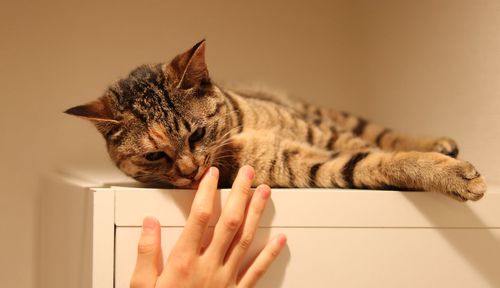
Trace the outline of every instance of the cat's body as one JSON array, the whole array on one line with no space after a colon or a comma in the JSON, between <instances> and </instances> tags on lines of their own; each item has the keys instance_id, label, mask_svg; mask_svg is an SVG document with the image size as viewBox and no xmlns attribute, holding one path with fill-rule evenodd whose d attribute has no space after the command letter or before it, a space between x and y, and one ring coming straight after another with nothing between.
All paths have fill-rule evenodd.
<instances>
[{"instance_id":1,"label":"cat's body","mask_svg":"<svg viewBox=\"0 0 500 288\"><path fill-rule=\"evenodd\" d=\"M166 183L181 187L194 187L209 166L219 166L223 187L231 184L238 167L248 163L256 169L255 185L265 183L273 187L329 187L383 189L419 189L442 192L460 200L476 200L481 198L486 189L483 179L471 164L457 159L458 149L454 141L446 138L414 138L397 133L343 112L312 106L277 94L255 89L232 89L219 86L210 81L204 59L205 42L200 42L187 52L176 57L171 63L139 67L126 78L112 85L101 98L94 102L69 109L68 113L90 119L105 136L111 158L122 171L142 182Z\"/></svg>"}]
</instances>

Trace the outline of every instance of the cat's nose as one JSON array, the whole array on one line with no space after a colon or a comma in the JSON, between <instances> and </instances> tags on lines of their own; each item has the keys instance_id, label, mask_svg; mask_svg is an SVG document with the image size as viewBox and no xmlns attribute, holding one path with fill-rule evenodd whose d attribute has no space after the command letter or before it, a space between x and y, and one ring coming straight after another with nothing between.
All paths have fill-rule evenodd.
<instances>
[{"instance_id":1,"label":"cat's nose","mask_svg":"<svg viewBox=\"0 0 500 288\"><path fill-rule=\"evenodd\" d=\"M198 167L190 157L182 156L181 158L176 161L176 165L179 172L181 176L187 178L191 178L195 176L197 172L198 168Z\"/></svg>"}]
</instances>

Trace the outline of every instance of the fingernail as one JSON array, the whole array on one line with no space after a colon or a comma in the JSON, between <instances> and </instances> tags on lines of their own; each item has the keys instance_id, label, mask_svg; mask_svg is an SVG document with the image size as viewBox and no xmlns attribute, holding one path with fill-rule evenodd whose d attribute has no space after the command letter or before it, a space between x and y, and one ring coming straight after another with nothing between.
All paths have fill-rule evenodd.
<instances>
[{"instance_id":1,"label":"fingernail","mask_svg":"<svg viewBox=\"0 0 500 288\"><path fill-rule=\"evenodd\" d=\"M249 180L253 180L253 179L255 175L254 169L250 166L247 165L242 168L243 169L243 173Z\"/></svg>"},{"instance_id":2,"label":"fingernail","mask_svg":"<svg viewBox=\"0 0 500 288\"><path fill-rule=\"evenodd\" d=\"M286 244L287 240L286 236L284 234L280 234L277 238L278 244L282 247Z\"/></svg>"},{"instance_id":3,"label":"fingernail","mask_svg":"<svg viewBox=\"0 0 500 288\"><path fill-rule=\"evenodd\" d=\"M260 189L260 193L262 198L265 200L266 200L270 197L271 191L269 187L267 186L262 186L258 189Z\"/></svg>"},{"instance_id":4,"label":"fingernail","mask_svg":"<svg viewBox=\"0 0 500 288\"><path fill-rule=\"evenodd\" d=\"M219 173L219 170L215 167L210 167L209 170L209 174L210 176L215 178L218 177Z\"/></svg>"},{"instance_id":5,"label":"fingernail","mask_svg":"<svg viewBox=\"0 0 500 288\"><path fill-rule=\"evenodd\" d=\"M157 226L159 226L159 223L157 219L153 217L145 217L143 220L143 226L142 224L143 232L150 233L154 232Z\"/></svg>"}]
</instances>

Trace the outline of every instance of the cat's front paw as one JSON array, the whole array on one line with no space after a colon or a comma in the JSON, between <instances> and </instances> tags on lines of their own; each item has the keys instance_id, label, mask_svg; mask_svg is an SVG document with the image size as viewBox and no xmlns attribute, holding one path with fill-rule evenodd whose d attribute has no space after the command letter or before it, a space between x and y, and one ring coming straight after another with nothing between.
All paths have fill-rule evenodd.
<instances>
[{"instance_id":1,"label":"cat's front paw","mask_svg":"<svg viewBox=\"0 0 500 288\"><path fill-rule=\"evenodd\" d=\"M453 139L443 137L435 140L431 148L433 152L437 152L451 157L456 158L458 155L459 151L458 147L456 143Z\"/></svg>"},{"instance_id":2,"label":"cat's front paw","mask_svg":"<svg viewBox=\"0 0 500 288\"><path fill-rule=\"evenodd\" d=\"M454 160L457 161L449 167L449 179L443 179L444 189L447 194L459 201L465 201L469 200L476 201L483 197L487 187L484 179L474 167L473 165L467 162Z\"/></svg>"}]
</instances>

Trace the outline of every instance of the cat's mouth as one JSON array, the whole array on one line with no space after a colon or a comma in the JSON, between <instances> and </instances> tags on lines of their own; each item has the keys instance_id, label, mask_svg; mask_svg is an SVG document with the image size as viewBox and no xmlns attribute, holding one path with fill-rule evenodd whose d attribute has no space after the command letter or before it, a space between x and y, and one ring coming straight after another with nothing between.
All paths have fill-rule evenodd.
<instances>
[{"instance_id":1,"label":"cat's mouth","mask_svg":"<svg viewBox=\"0 0 500 288\"><path fill-rule=\"evenodd\" d=\"M201 179L205 173L206 173L209 168L210 167L199 167L197 173L193 179L196 183L197 182L201 181Z\"/></svg>"},{"instance_id":2,"label":"cat's mouth","mask_svg":"<svg viewBox=\"0 0 500 288\"><path fill-rule=\"evenodd\" d=\"M199 167L197 172L195 176L192 179L188 178L182 178L175 181L174 185L178 187L192 189L197 189L201 180L203 176L207 171L209 167Z\"/></svg>"}]
</instances>

